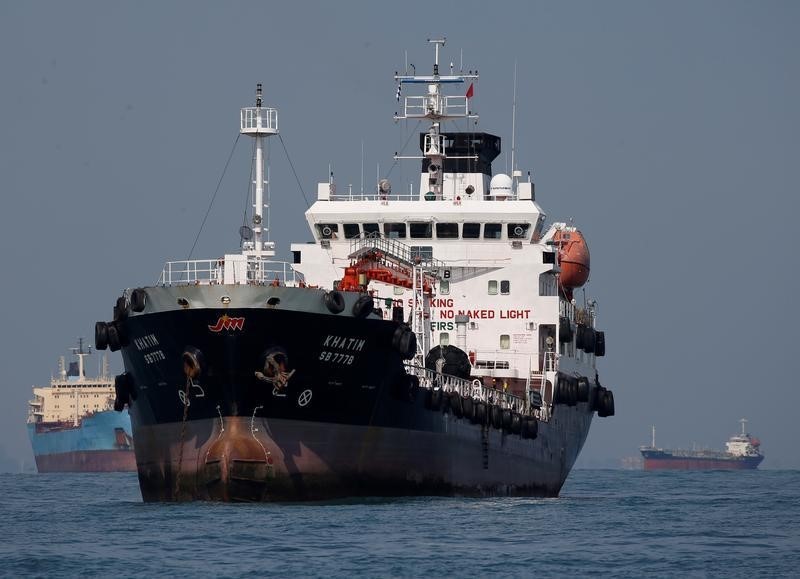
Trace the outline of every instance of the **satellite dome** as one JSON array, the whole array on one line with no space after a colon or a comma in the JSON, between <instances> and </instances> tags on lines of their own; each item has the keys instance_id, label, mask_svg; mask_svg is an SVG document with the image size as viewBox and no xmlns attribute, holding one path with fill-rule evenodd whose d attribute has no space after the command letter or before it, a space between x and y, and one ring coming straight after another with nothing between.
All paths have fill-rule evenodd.
<instances>
[{"instance_id":1,"label":"satellite dome","mask_svg":"<svg viewBox=\"0 0 800 579\"><path fill-rule=\"evenodd\" d=\"M490 182L490 196L494 198L506 198L511 196L512 190L512 181L511 177L505 174L498 174L493 176Z\"/></svg>"}]
</instances>

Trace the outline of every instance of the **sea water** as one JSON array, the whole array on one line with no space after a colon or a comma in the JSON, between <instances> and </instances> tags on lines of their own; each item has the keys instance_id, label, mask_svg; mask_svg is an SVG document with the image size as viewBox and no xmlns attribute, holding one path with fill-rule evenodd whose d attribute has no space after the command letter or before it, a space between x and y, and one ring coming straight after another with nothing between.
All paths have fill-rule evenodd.
<instances>
[{"instance_id":1,"label":"sea water","mask_svg":"<svg viewBox=\"0 0 800 579\"><path fill-rule=\"evenodd\" d=\"M321 577L473 577L656 576L679 577L800 577L800 471L700 472L651 472L615 470L574 470L558 499L510 498L436 498L370 499L304 504L141 503L136 474L0 474L0 574L5 576L238 577L246 576Z\"/></svg>"}]
</instances>

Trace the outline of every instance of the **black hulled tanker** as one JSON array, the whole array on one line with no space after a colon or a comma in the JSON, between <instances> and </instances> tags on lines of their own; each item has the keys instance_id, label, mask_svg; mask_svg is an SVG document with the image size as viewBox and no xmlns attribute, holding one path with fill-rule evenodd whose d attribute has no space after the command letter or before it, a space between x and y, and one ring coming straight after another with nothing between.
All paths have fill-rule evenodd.
<instances>
[{"instance_id":1,"label":"black hulled tanker","mask_svg":"<svg viewBox=\"0 0 800 579\"><path fill-rule=\"evenodd\" d=\"M524 184L513 184L504 197L489 185L492 159L500 152L500 138L485 134L439 133L440 122L469 115L438 92L442 84L476 79L478 75L438 76L438 51L443 41L436 41L437 59L434 77L398 76L399 82L428 82L427 102L418 115L433 121L431 132L422 135L424 189L411 199L396 197L385 179L371 197L337 199L332 183L320 184L317 203L306 213L316 242L294 247L294 264L272 261L274 250L262 223L264 202L263 138L277 133L277 111L261 105L260 84L255 107L242 109L240 131L256 139L252 226L242 228L242 252L217 259L167 263L157 286L126 290L115 304L113 321L96 324L96 347L121 350L126 371L116 379L117 410L129 406L141 489L144 501L199 500L248 501L320 500L356 496L438 495L557 495L586 440L593 414L613 415L613 396L597 380L595 338L589 348L585 335L595 336L593 308L576 308L570 287L557 281L575 253L571 244L581 234L560 223L543 232L543 215ZM540 291L521 291L519 301L498 309L486 300L486 276L503 279L500 284L488 279L489 295L507 296L517 277L539 280ZM519 249L520 266L486 267L485 247L502 256ZM467 180L463 195L474 196L474 208L446 188L453 170ZM471 248L463 258L451 255L453 244ZM434 297L457 294L469 301L457 312L458 299ZM475 152L475 167L459 152ZM588 274L588 251L578 264ZM438 227L443 219L456 226ZM416 109L406 104L410 118Z\"/></svg>"}]
</instances>

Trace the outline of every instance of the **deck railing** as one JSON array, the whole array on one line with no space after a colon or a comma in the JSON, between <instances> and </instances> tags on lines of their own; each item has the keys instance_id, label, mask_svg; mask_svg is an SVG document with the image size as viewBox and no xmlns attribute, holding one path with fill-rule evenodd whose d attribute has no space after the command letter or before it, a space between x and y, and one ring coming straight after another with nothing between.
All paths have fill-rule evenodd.
<instances>
[{"instance_id":1,"label":"deck railing","mask_svg":"<svg viewBox=\"0 0 800 579\"><path fill-rule=\"evenodd\" d=\"M271 261L265 258L240 256L229 256L226 264L226 258L197 260L173 261L166 263L157 282L159 286L228 284L249 285L286 285L293 286L303 282L303 275L294 270L291 263L279 261Z\"/></svg>"}]
</instances>

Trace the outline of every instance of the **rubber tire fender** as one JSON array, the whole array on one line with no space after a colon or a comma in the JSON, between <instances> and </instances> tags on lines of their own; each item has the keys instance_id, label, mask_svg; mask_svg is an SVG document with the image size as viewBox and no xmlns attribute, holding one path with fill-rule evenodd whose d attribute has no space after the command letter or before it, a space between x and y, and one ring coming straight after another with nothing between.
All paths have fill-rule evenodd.
<instances>
[{"instance_id":1,"label":"rubber tire fender","mask_svg":"<svg viewBox=\"0 0 800 579\"><path fill-rule=\"evenodd\" d=\"M147 292L142 288L136 288L131 292L130 299L130 306L133 311L138 313L143 311L145 309L147 301Z\"/></svg>"},{"instance_id":2,"label":"rubber tire fender","mask_svg":"<svg viewBox=\"0 0 800 579\"><path fill-rule=\"evenodd\" d=\"M523 438L531 439L531 440L535 439L538 435L538 421L533 417L529 416L523 418L523 426L522 430Z\"/></svg>"},{"instance_id":3,"label":"rubber tire fender","mask_svg":"<svg viewBox=\"0 0 800 579\"><path fill-rule=\"evenodd\" d=\"M577 402L588 402L589 400L590 384L589 386L588 378L584 377L579 377L577 383Z\"/></svg>"},{"instance_id":4,"label":"rubber tire fender","mask_svg":"<svg viewBox=\"0 0 800 579\"><path fill-rule=\"evenodd\" d=\"M121 349L120 337L118 331L116 324L106 324L108 341L108 348L111 352L115 352Z\"/></svg>"},{"instance_id":5,"label":"rubber tire fender","mask_svg":"<svg viewBox=\"0 0 800 579\"><path fill-rule=\"evenodd\" d=\"M95 348L98 350L106 350L108 347L108 327L106 322L98 321L95 325Z\"/></svg>"},{"instance_id":6,"label":"rubber tire fender","mask_svg":"<svg viewBox=\"0 0 800 579\"><path fill-rule=\"evenodd\" d=\"M374 301L372 297L366 294L359 297L354 304L351 311L354 317L359 318L365 318L374 311Z\"/></svg>"},{"instance_id":7,"label":"rubber tire fender","mask_svg":"<svg viewBox=\"0 0 800 579\"><path fill-rule=\"evenodd\" d=\"M512 412L508 409L504 409L502 412L502 426L504 430L510 431L512 422Z\"/></svg>"},{"instance_id":8,"label":"rubber tire fender","mask_svg":"<svg viewBox=\"0 0 800 579\"><path fill-rule=\"evenodd\" d=\"M126 299L124 295L117 298L115 305L113 309L113 321L121 320L127 318L128 314L128 304Z\"/></svg>"},{"instance_id":9,"label":"rubber tire fender","mask_svg":"<svg viewBox=\"0 0 800 579\"><path fill-rule=\"evenodd\" d=\"M462 400L463 416L467 419L472 422L474 420L475 410L475 405L471 397L464 397Z\"/></svg>"},{"instance_id":10,"label":"rubber tire fender","mask_svg":"<svg viewBox=\"0 0 800 579\"><path fill-rule=\"evenodd\" d=\"M500 407L495 405L492 405L489 412L491 425L497 429L502 429L502 411Z\"/></svg>"},{"instance_id":11,"label":"rubber tire fender","mask_svg":"<svg viewBox=\"0 0 800 579\"><path fill-rule=\"evenodd\" d=\"M323 301L326 308L333 314L339 314L345 309L345 303L344 296L337 290L332 290L325 293L323 297Z\"/></svg>"},{"instance_id":12,"label":"rubber tire fender","mask_svg":"<svg viewBox=\"0 0 800 579\"><path fill-rule=\"evenodd\" d=\"M431 392L430 405L431 409L437 411L441 408L442 402L442 397L443 393L441 389L432 389Z\"/></svg>"},{"instance_id":13,"label":"rubber tire fender","mask_svg":"<svg viewBox=\"0 0 800 579\"><path fill-rule=\"evenodd\" d=\"M615 406L613 394L612 390L606 390L604 397L605 415L606 417L615 416Z\"/></svg>"},{"instance_id":14,"label":"rubber tire fender","mask_svg":"<svg viewBox=\"0 0 800 579\"><path fill-rule=\"evenodd\" d=\"M513 434L520 435L522 427L522 417L519 413L512 412L511 419L510 429Z\"/></svg>"},{"instance_id":15,"label":"rubber tire fender","mask_svg":"<svg viewBox=\"0 0 800 579\"><path fill-rule=\"evenodd\" d=\"M568 384L569 389L568 390L569 396L567 404L569 406L576 406L578 399L578 385L576 380L572 379Z\"/></svg>"},{"instance_id":16,"label":"rubber tire fender","mask_svg":"<svg viewBox=\"0 0 800 579\"><path fill-rule=\"evenodd\" d=\"M450 407L453 414L456 418L462 418L464 414L463 409L462 399L460 395L456 392L452 392L450 395Z\"/></svg>"}]
</instances>

